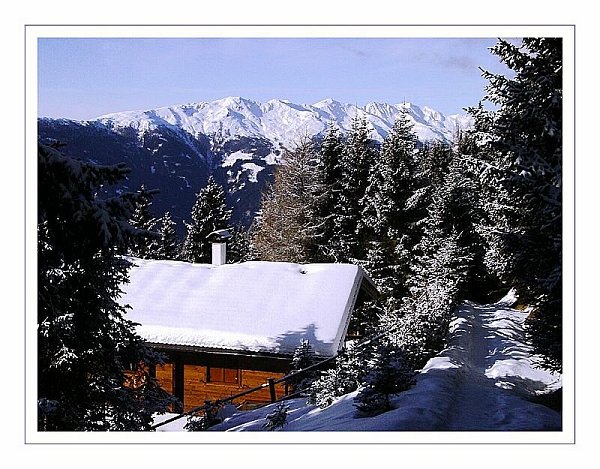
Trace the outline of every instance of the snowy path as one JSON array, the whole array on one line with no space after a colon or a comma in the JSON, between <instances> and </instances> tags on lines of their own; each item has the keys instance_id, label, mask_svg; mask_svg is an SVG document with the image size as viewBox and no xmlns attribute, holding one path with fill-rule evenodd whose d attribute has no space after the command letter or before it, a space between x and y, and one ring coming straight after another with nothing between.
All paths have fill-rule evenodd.
<instances>
[{"instance_id":1,"label":"snowy path","mask_svg":"<svg viewBox=\"0 0 600 469\"><path fill-rule=\"evenodd\" d=\"M523 342L523 323L526 313L495 305L479 305L467 304L462 307L458 314L466 328L458 327L453 346L463 350L462 361L457 378L456 389L445 430L548 430L560 428L560 416L550 409L530 402L527 398L551 386L559 384L558 377L533 367L530 348Z\"/></svg>"}]
</instances>

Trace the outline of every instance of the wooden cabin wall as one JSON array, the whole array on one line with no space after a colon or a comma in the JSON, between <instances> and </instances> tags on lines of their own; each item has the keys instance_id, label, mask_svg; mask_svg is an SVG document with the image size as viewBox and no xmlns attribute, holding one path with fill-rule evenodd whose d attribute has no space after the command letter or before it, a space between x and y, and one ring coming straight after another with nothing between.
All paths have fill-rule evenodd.
<instances>
[{"instance_id":1,"label":"wooden cabin wall","mask_svg":"<svg viewBox=\"0 0 600 469\"><path fill-rule=\"evenodd\" d=\"M266 383L268 378L278 379L284 376L288 370L282 371L282 369L289 367L288 363L283 364L279 363L269 366L260 360L251 361L246 356L242 359L231 358L225 361L223 356L213 357L208 354L200 354L176 352L169 354L170 360L163 365L155 366L155 376L162 388L182 400L184 412L203 405L206 400L213 401L231 396ZM239 369L239 383L212 383L207 380L207 366ZM270 402L270 389L266 387L258 391L249 394L235 400L234 404L243 408L249 408L255 405ZM277 384L275 397L279 398L285 396L285 384ZM279 371L268 371L257 369L247 369L251 368L275 368ZM182 389L177 384L178 380L182 381Z\"/></svg>"},{"instance_id":2,"label":"wooden cabin wall","mask_svg":"<svg viewBox=\"0 0 600 469\"><path fill-rule=\"evenodd\" d=\"M277 379L285 375L282 373L277 373L261 371L247 370L240 370L240 384L234 384L212 383L207 382L207 366L184 364L184 412L204 404L206 400L213 401L237 394L245 390L257 387L267 382L267 378L272 378ZM234 400L234 405L265 403L270 402L270 396L268 387ZM278 398L284 396L284 386L279 384L276 388L276 394Z\"/></svg>"},{"instance_id":3,"label":"wooden cabin wall","mask_svg":"<svg viewBox=\"0 0 600 469\"><path fill-rule=\"evenodd\" d=\"M173 382L173 363L166 363L162 365L157 365L155 368L155 377L158 381L161 387L166 391L172 395L174 391Z\"/></svg>"}]
</instances>

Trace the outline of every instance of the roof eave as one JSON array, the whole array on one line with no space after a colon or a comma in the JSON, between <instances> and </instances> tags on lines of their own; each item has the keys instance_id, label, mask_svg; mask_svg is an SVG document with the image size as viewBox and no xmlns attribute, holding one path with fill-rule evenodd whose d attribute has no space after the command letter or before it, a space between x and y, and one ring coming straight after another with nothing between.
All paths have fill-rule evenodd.
<instances>
[{"instance_id":1,"label":"roof eave","mask_svg":"<svg viewBox=\"0 0 600 469\"><path fill-rule=\"evenodd\" d=\"M171 351L179 351L203 353L208 353L220 355L232 355L248 357L265 358L269 358L285 360L290 360L293 358L294 352L277 352L259 351L219 348L198 346L196 345L189 345L171 344L152 342L145 342L150 346L158 350ZM324 354L315 352L316 358L330 358L330 354Z\"/></svg>"}]
</instances>

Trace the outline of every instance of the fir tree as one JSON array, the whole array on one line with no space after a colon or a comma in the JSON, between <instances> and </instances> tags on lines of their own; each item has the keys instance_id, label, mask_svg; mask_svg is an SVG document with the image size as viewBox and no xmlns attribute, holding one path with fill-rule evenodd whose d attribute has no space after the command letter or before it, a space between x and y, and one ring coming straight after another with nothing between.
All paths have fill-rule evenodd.
<instances>
[{"instance_id":1,"label":"fir tree","mask_svg":"<svg viewBox=\"0 0 600 469\"><path fill-rule=\"evenodd\" d=\"M273 411L265 416L266 421L263 427L271 431L283 428L287 424L287 420L288 412L290 407L282 402L277 405Z\"/></svg>"},{"instance_id":2,"label":"fir tree","mask_svg":"<svg viewBox=\"0 0 600 469\"><path fill-rule=\"evenodd\" d=\"M345 262L362 258L363 253L361 249L364 243L360 233L357 228L362 215L362 203L369 181L369 171L376 157L375 143L370 137L370 131L365 116L354 118L340 161L340 183L339 194L334 208L333 225L331 244L332 256L336 262Z\"/></svg>"},{"instance_id":3,"label":"fir tree","mask_svg":"<svg viewBox=\"0 0 600 469\"><path fill-rule=\"evenodd\" d=\"M291 372L293 373L311 366L315 364L315 357L313 349L308 340L303 340L296 348L293 355ZM295 392L307 390L318 377L318 371L307 371L292 377L287 381L292 387L292 392Z\"/></svg>"},{"instance_id":4,"label":"fir tree","mask_svg":"<svg viewBox=\"0 0 600 469\"><path fill-rule=\"evenodd\" d=\"M153 414L165 412L173 401L149 375L148 368L161 362L161 357L147 347L134 330L134 324L125 317L125 308L118 303L119 286L125 282L130 264L123 258L135 233L128 221L139 196L131 193L104 199L97 196L100 187L117 183L128 173L122 166L99 166L64 156L55 148L39 144L38 149L39 205L38 222L38 429L43 430L76 431L81 430L148 430L153 421Z\"/></svg>"},{"instance_id":5,"label":"fir tree","mask_svg":"<svg viewBox=\"0 0 600 469\"><path fill-rule=\"evenodd\" d=\"M394 238L398 238L397 233L402 230L403 224L402 215L405 210L405 204L413 190L412 182L414 174L416 144L417 140L410 122L405 114L401 114L382 144L381 153L371 166L367 188L362 202L363 210L363 216L359 225L362 230L370 231L371 236L376 235L382 237L392 234Z\"/></svg>"},{"instance_id":6,"label":"fir tree","mask_svg":"<svg viewBox=\"0 0 600 469\"><path fill-rule=\"evenodd\" d=\"M335 260L335 249L332 245L335 232L334 220L336 207L339 195L342 176L340 162L344 147L344 141L338 127L332 122L327 128L319 149L319 162L317 170L321 175L322 184L321 193L316 199L315 210L316 228L315 235L315 253L312 260L316 262L325 262Z\"/></svg>"},{"instance_id":7,"label":"fir tree","mask_svg":"<svg viewBox=\"0 0 600 469\"><path fill-rule=\"evenodd\" d=\"M238 225L233 228L232 237L229 243L227 258L227 263L237 263L246 262L254 259L252 241L252 235L249 230L240 225Z\"/></svg>"},{"instance_id":8,"label":"fir tree","mask_svg":"<svg viewBox=\"0 0 600 469\"><path fill-rule=\"evenodd\" d=\"M465 179L459 165L453 160L448 164L447 172L435 186L430 188L431 196L425 217L419 222L423 230L423 236L415 247L414 258L411 267L413 274L411 278L411 284L414 289L422 289L430 280L434 276L444 276L459 288L464 287L471 264L468 254L470 246L468 240L463 240L464 232L471 229L471 221L468 203L471 199L463 194Z\"/></svg>"},{"instance_id":9,"label":"fir tree","mask_svg":"<svg viewBox=\"0 0 600 469\"><path fill-rule=\"evenodd\" d=\"M154 255L154 259L160 259L175 260L179 258L181 250L175 227L175 223L172 219L170 213L166 212L158 221L159 229L159 237Z\"/></svg>"},{"instance_id":10,"label":"fir tree","mask_svg":"<svg viewBox=\"0 0 600 469\"><path fill-rule=\"evenodd\" d=\"M447 208L449 218L452 222L452 227L459 235L459 244L467 249L471 260L466 279L461 290L462 297L481 302L494 301L503 290L496 274L488 269L485 262L487 247L486 239L482 234L482 227L488 225L490 221L485 209L486 201L490 199L490 195L492 190L481 176L476 157L478 151L474 136L468 132L459 134L454 151L455 155L449 170L449 196L451 200Z\"/></svg>"},{"instance_id":11,"label":"fir tree","mask_svg":"<svg viewBox=\"0 0 600 469\"><path fill-rule=\"evenodd\" d=\"M206 186L198 192L196 201L191 212L191 223L186 224L187 232L182 249L182 259L194 263L211 263L211 251L210 244L206 237L213 231L227 228L231 212L228 208L225 201L225 195L222 187L210 176Z\"/></svg>"},{"instance_id":12,"label":"fir tree","mask_svg":"<svg viewBox=\"0 0 600 469\"><path fill-rule=\"evenodd\" d=\"M157 220L151 216L150 211L152 196L156 191L149 191L143 184L138 191L139 196L132 216L130 220L131 225L136 229L134 231L135 235L130 243L129 254L132 256L147 259L154 258L155 253L157 246L158 234L154 231Z\"/></svg>"},{"instance_id":13,"label":"fir tree","mask_svg":"<svg viewBox=\"0 0 600 469\"><path fill-rule=\"evenodd\" d=\"M491 51L515 73L513 78L484 71L483 75L489 82L485 99L494 104L497 109L489 111L481 107L472 110L485 144L481 157L482 171L487 183L497 190L486 206L491 222L484 232L490 247L486 260L489 267L500 275L507 286L515 287L521 300L534 306L535 310L527 323L536 352L545 356L545 365L560 371L562 364L562 81L562 40L558 38L525 38L519 47L501 39Z\"/></svg>"},{"instance_id":14,"label":"fir tree","mask_svg":"<svg viewBox=\"0 0 600 469\"><path fill-rule=\"evenodd\" d=\"M334 367L321 373L320 378L312 383L307 401L308 403L324 408L332 404L337 398L354 391L360 386L369 370L367 366L368 361L372 358L373 352L373 344L368 341L361 344L354 343L349 345L348 349L339 354L336 360Z\"/></svg>"},{"instance_id":15,"label":"fir tree","mask_svg":"<svg viewBox=\"0 0 600 469\"><path fill-rule=\"evenodd\" d=\"M344 395L354 391L359 387L354 376L348 373L347 369L336 367L325 371L317 381L313 382L307 402L310 404L315 405L321 408L325 408L331 405L335 400Z\"/></svg>"},{"instance_id":16,"label":"fir tree","mask_svg":"<svg viewBox=\"0 0 600 469\"><path fill-rule=\"evenodd\" d=\"M405 350L412 366L418 369L443 347L454 307L465 293L470 273L474 267L472 240L467 234L474 231L472 214L468 204L472 200L471 187L466 181L462 169L462 161L449 146L436 143L420 151L419 168L419 186L408 202L414 212L422 217L416 224L420 238L411 250L412 254L408 266L412 275L407 283L410 294L399 304L387 304L381 319L381 327L387 334L387 340L399 348Z\"/></svg>"},{"instance_id":17,"label":"fir tree","mask_svg":"<svg viewBox=\"0 0 600 469\"><path fill-rule=\"evenodd\" d=\"M218 414L223 405L210 401L205 401L204 408L202 414L190 414L187 419L186 423L184 426L184 430L193 432L200 431L204 431L217 424L221 423L222 421Z\"/></svg>"},{"instance_id":18,"label":"fir tree","mask_svg":"<svg viewBox=\"0 0 600 469\"><path fill-rule=\"evenodd\" d=\"M415 155L417 141L407 116L403 114L398 119L383 143L380 155L371 167L367 189L362 201L362 216L358 224L358 230L364 234L366 255L364 266L378 286L382 301L390 299L398 299L407 294L406 285L410 273L407 267L411 249L410 242L415 216L407 206L407 202L414 191Z\"/></svg>"},{"instance_id":19,"label":"fir tree","mask_svg":"<svg viewBox=\"0 0 600 469\"><path fill-rule=\"evenodd\" d=\"M355 399L355 405L361 413L370 416L391 410L390 396L408 390L414 383L415 372L409 365L402 350L388 345L380 345L368 363L369 371L365 377L360 390Z\"/></svg>"}]
</instances>

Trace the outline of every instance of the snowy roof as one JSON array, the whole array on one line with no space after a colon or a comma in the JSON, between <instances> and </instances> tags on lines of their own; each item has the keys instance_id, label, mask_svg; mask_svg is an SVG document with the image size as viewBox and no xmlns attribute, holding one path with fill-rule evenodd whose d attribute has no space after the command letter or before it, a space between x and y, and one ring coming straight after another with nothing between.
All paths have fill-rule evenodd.
<instances>
[{"instance_id":1,"label":"snowy roof","mask_svg":"<svg viewBox=\"0 0 600 469\"><path fill-rule=\"evenodd\" d=\"M348 264L301 264L276 262L250 262L217 266L171 261L132 259L134 265L129 271L130 282L121 287L124 292L119 302L132 306L126 317L138 323L137 332L150 343L241 351L291 354L303 338L307 339L317 354L329 356L335 354L343 344L349 320L361 283L369 280L360 267Z\"/></svg>"}]
</instances>

